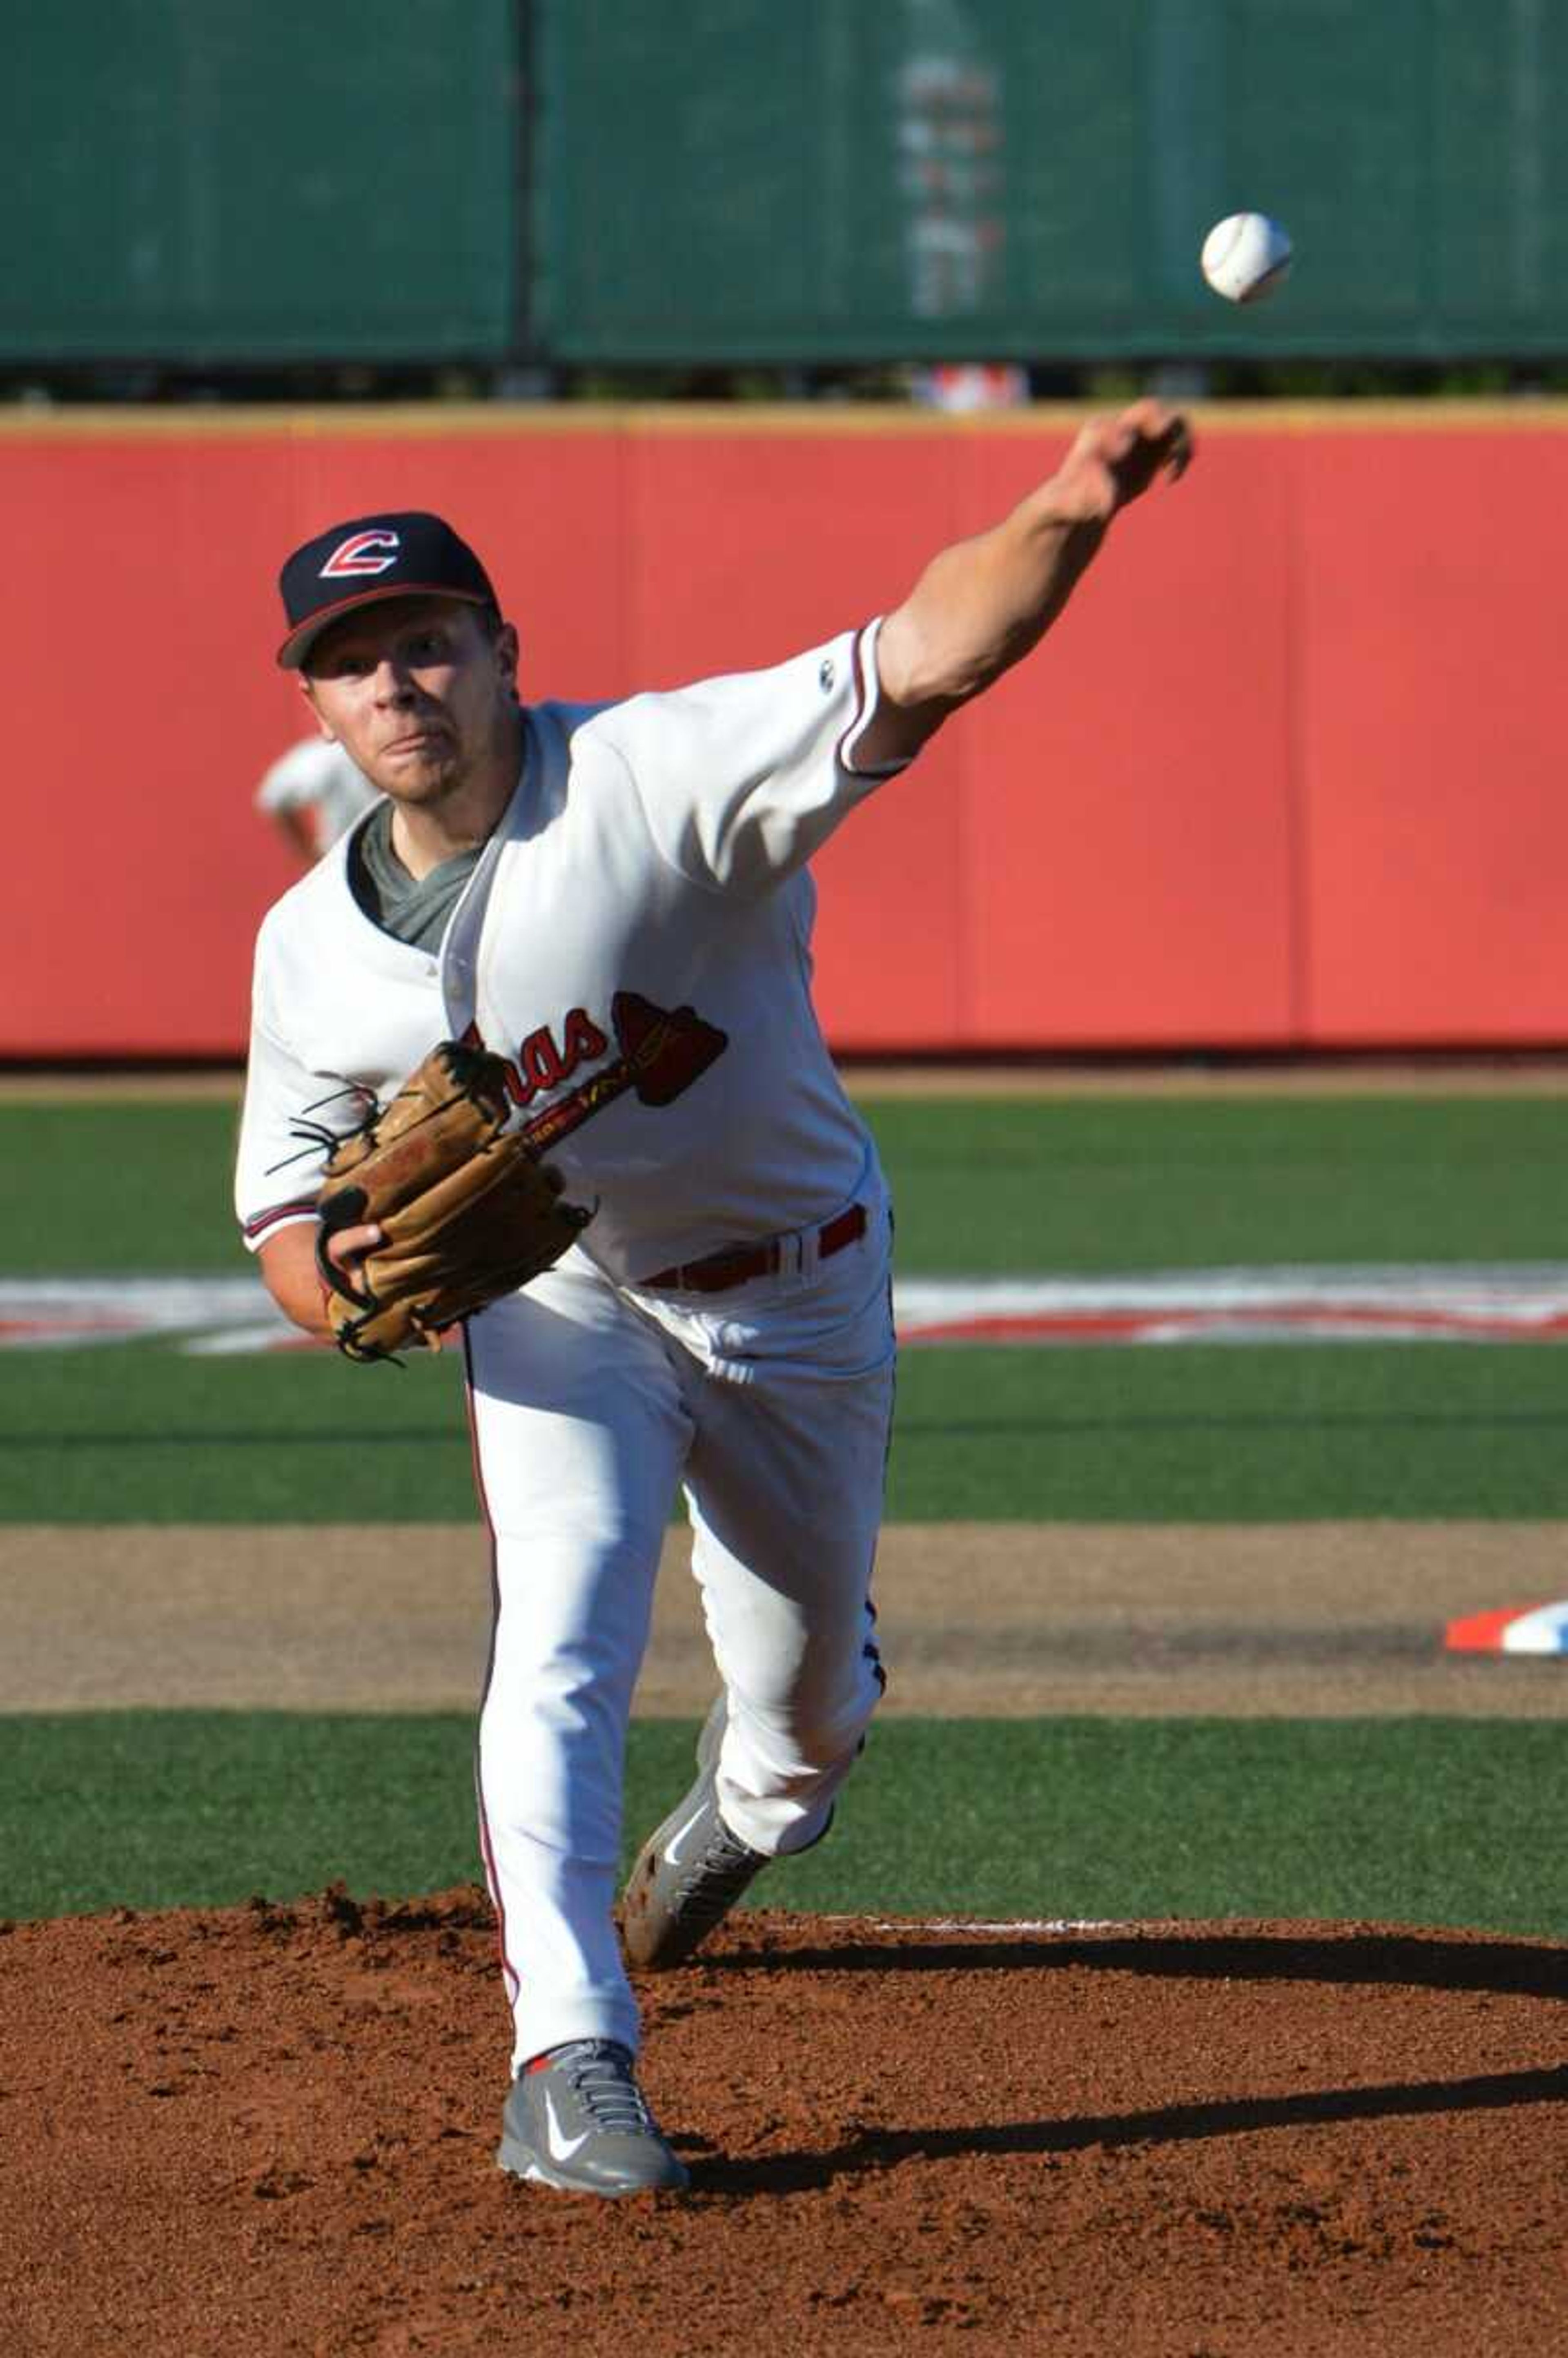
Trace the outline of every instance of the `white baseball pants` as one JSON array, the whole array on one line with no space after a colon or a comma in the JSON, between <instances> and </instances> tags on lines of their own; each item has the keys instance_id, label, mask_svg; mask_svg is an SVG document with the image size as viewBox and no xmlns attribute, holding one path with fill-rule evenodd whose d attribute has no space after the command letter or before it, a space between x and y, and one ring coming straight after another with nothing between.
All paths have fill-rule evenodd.
<instances>
[{"instance_id":1,"label":"white baseball pants","mask_svg":"<svg viewBox=\"0 0 1568 2358\"><path fill-rule=\"evenodd\" d=\"M886 1205L875 1197L866 1235L818 1264L806 1238L797 1266L713 1297L622 1295L579 1255L469 1323L468 1364L477 1473L493 1541L495 1624L476 1757L481 1833L515 2027L514 2067L566 2039L607 2036L636 2050L639 2021L611 1916L618 1867L626 1723L649 1629L655 1574L676 1487L683 1488L694 1532L693 1568L730 1716L718 1777L721 1815L739 1838L769 1855L805 1848L823 1829L882 1687L870 1592L892 1412L893 1364Z\"/></svg>"}]
</instances>

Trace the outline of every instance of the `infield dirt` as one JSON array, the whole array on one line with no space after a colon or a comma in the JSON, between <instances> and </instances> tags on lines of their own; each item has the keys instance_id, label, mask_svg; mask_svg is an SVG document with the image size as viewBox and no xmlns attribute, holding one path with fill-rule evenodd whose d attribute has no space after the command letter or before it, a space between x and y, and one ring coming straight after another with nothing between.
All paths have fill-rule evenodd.
<instances>
[{"instance_id":1,"label":"infield dirt","mask_svg":"<svg viewBox=\"0 0 1568 2358\"><path fill-rule=\"evenodd\" d=\"M650 2094L693 2176L691 2192L606 2204L522 2187L494 2168L503 2021L487 1907L461 1891L402 1908L360 1907L336 1892L302 1905L19 1926L0 1938L0 2297L9 2348L39 2358L134 2348L148 2358L235 2351L284 2353L1116 2353L1116 2358L1547 2358L1568 2342L1568 2071L1561 2059L1568 1949L1371 1927L1152 1925L1060 1932L746 1917L719 1935L710 1959L644 1985Z\"/></svg>"},{"instance_id":2,"label":"infield dirt","mask_svg":"<svg viewBox=\"0 0 1568 2358\"><path fill-rule=\"evenodd\" d=\"M1556 1718L1568 1702L1568 1662L1453 1656L1442 1645L1449 1617L1553 1601L1566 1593L1562 1527L1554 1521L1207 1525L956 1524L892 1526L883 1532L876 1579L880 1640L892 1674L885 1711L968 1715L1070 1713L1333 1715L1412 1712ZM0 1585L7 1599L7 1641L0 1655L0 1711L147 1706L381 1710L470 1709L482 1679L491 1597L484 1538L475 1526L348 1527L0 1526ZM671 1531L638 1705L648 1715L700 1715L715 1684L682 1533Z\"/></svg>"}]
</instances>

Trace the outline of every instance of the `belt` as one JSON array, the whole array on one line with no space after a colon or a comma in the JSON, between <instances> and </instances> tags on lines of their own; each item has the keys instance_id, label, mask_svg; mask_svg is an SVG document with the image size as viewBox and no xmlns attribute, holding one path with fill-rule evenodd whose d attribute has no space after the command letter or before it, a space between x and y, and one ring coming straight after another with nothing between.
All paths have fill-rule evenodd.
<instances>
[{"instance_id":1,"label":"belt","mask_svg":"<svg viewBox=\"0 0 1568 2358\"><path fill-rule=\"evenodd\" d=\"M755 1277L774 1273L784 1266L786 1249L795 1239L776 1238L761 1244L723 1249L695 1262L666 1269L639 1282L639 1290L715 1293L730 1289ZM833 1217L816 1233L816 1258L825 1260L860 1238L869 1227L866 1207L857 1203Z\"/></svg>"}]
</instances>

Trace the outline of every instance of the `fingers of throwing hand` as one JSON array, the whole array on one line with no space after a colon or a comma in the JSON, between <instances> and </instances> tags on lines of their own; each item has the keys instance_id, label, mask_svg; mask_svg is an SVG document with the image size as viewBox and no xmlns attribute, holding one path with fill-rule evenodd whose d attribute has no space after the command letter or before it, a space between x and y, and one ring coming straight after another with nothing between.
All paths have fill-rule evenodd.
<instances>
[{"instance_id":1,"label":"fingers of throwing hand","mask_svg":"<svg viewBox=\"0 0 1568 2358\"><path fill-rule=\"evenodd\" d=\"M1185 418L1152 400L1136 404L1115 421L1119 431L1119 447L1110 461L1122 502L1140 496L1162 471L1173 482L1184 473L1192 458L1192 438Z\"/></svg>"},{"instance_id":2,"label":"fingers of throwing hand","mask_svg":"<svg viewBox=\"0 0 1568 2358\"><path fill-rule=\"evenodd\" d=\"M1172 481L1179 480L1191 462L1193 449L1191 434L1185 420L1179 416L1171 419L1164 434L1162 464Z\"/></svg>"}]
</instances>

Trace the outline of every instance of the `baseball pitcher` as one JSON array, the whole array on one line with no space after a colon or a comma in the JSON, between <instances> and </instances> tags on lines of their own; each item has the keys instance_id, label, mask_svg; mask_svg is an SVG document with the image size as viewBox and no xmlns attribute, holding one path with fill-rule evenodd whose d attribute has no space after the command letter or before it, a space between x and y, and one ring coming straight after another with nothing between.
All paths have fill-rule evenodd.
<instances>
[{"instance_id":1,"label":"baseball pitcher","mask_svg":"<svg viewBox=\"0 0 1568 2358\"><path fill-rule=\"evenodd\" d=\"M260 930L236 1199L245 1238L287 1315L363 1364L449 1340L463 1350L481 1509L493 1542L494 1630L477 1747L481 1833L515 2033L498 2159L523 2179L612 2197L687 2181L637 2083L638 2012L624 1964L657 1971L683 1961L770 1861L822 1838L884 1682L870 1596L892 1399L889 1198L871 1138L839 1087L808 997L812 855L846 817L1048 631L1119 511L1188 460L1184 421L1146 401L1085 426L1057 471L990 530L937 554L899 607L768 669L599 706L519 702L517 637L479 556L437 516L394 511L332 524L286 561L282 649L319 729L380 791L373 809L270 910ZM614 1920L624 1739L665 1529L682 1493L719 1682L690 1789L645 1844Z\"/></svg>"}]
</instances>

